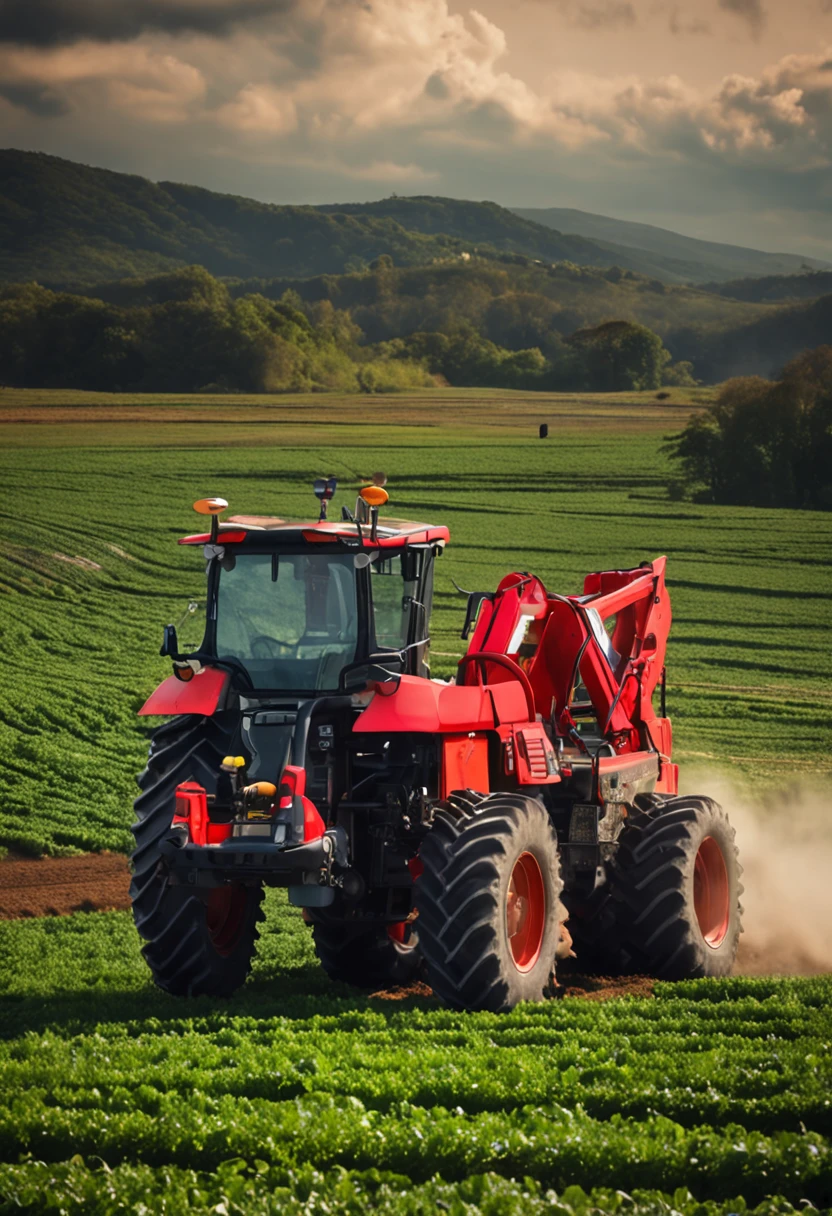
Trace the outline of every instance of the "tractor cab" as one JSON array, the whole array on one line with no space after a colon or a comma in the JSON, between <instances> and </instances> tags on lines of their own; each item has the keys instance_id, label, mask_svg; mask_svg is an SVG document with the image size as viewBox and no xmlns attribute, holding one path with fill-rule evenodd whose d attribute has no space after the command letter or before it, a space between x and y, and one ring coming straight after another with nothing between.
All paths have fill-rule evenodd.
<instances>
[{"instance_id":1,"label":"tractor cab","mask_svg":"<svg viewBox=\"0 0 832 1216\"><path fill-rule=\"evenodd\" d=\"M167 627L162 653L174 660L174 677L187 682L206 665L225 668L240 691L258 699L284 696L302 699L346 690L350 672L365 669L370 662L396 674L428 675L429 622L432 598L434 560L448 540L448 529L402 520L378 520L378 508L388 497L382 486L368 486L359 496L355 514L345 509L341 522L328 522L325 507L334 490L335 479L324 480L321 517L315 524L298 524L268 517L237 516L220 525L218 515L228 507L223 499L199 500L194 509L212 515L212 532L184 537L180 544L202 545L207 562L207 605L204 637L197 652L180 655L174 629Z\"/></svg>"}]
</instances>

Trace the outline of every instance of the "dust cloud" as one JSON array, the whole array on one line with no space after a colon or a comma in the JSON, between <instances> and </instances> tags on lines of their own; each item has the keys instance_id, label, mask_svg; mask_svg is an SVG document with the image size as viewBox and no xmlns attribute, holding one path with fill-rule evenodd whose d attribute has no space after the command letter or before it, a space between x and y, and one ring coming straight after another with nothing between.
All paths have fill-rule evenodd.
<instances>
[{"instance_id":1,"label":"dust cloud","mask_svg":"<svg viewBox=\"0 0 832 1216\"><path fill-rule=\"evenodd\" d=\"M685 780L683 792L706 793L724 806L735 829L743 872L743 932L735 971L739 974L756 975L772 974L809 975L832 971L832 798L815 789L797 787L779 794L755 795L737 788L727 778L709 771L691 771Z\"/></svg>"}]
</instances>

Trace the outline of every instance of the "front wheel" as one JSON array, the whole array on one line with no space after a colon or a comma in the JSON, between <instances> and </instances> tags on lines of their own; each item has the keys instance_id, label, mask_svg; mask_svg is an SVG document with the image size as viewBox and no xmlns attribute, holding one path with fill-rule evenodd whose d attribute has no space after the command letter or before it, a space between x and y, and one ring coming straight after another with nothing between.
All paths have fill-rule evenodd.
<instances>
[{"instance_id":1,"label":"front wheel","mask_svg":"<svg viewBox=\"0 0 832 1216\"><path fill-rule=\"evenodd\" d=\"M532 797L503 793L481 797L467 793L453 796L437 809L432 829L419 850L424 869L416 884L415 901L419 911L419 933L429 982L437 996L452 1007L473 1010L507 1011L522 1001L539 1001L551 993L555 978L555 959L560 941L563 912L556 833L544 806Z\"/></svg>"},{"instance_id":2,"label":"front wheel","mask_svg":"<svg viewBox=\"0 0 832 1216\"><path fill-rule=\"evenodd\" d=\"M228 884L201 893L173 884L158 845L169 830L175 808L175 787L182 782L195 779L212 793L223 756L230 750L231 726L220 714L215 719L198 716L178 717L160 727L153 735L147 767L138 779L142 791L135 803L136 820L132 828L136 846L131 856L133 873L130 890L135 924L145 943L141 950L158 986L175 995L230 995L245 982L254 953L261 919L262 887Z\"/></svg>"}]
</instances>

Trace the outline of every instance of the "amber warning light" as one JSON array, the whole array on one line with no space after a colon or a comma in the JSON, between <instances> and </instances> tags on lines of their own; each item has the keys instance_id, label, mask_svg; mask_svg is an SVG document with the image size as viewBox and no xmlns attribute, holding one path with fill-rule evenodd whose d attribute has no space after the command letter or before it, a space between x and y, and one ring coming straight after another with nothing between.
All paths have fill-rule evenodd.
<instances>
[{"instance_id":1,"label":"amber warning light","mask_svg":"<svg viewBox=\"0 0 832 1216\"><path fill-rule=\"evenodd\" d=\"M229 504L225 499L218 497L210 497L197 500L193 505L194 512L204 515L209 515L212 517L211 528L211 541L216 542L218 535L218 516L227 509Z\"/></svg>"},{"instance_id":2,"label":"amber warning light","mask_svg":"<svg viewBox=\"0 0 832 1216\"><path fill-rule=\"evenodd\" d=\"M371 507L379 507L387 503L389 496L388 492L382 487L377 485L373 485L362 488L359 492L359 497Z\"/></svg>"}]
</instances>

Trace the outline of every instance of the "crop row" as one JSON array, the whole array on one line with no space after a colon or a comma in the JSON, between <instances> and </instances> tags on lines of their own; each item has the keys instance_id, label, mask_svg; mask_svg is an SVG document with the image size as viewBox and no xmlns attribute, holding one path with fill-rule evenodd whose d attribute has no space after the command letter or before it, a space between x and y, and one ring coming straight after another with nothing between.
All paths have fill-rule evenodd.
<instances>
[{"instance_id":1,"label":"crop row","mask_svg":"<svg viewBox=\"0 0 832 1216\"><path fill-rule=\"evenodd\" d=\"M742 978L658 986L656 999L597 1004L567 999L518 1008L509 1016L456 1013L429 1001L404 1005L367 999L343 985L330 985L313 961L309 931L282 895L268 899L266 930L254 976L233 1002L179 1002L153 989L128 914L97 914L0 926L0 1021L7 1039L0 1043L0 1104L25 1092L44 1106L117 1118L134 1110L152 1117L175 1097L193 1105L221 1098L282 1103L311 1094L353 1097L382 1115L403 1102L425 1108L460 1108L470 1115L511 1111L519 1106L581 1106L589 1117L662 1115L683 1126L739 1124L768 1133L804 1128L832 1135L832 1060L830 1056L832 979L792 980Z\"/></svg>"},{"instance_id":2,"label":"crop row","mask_svg":"<svg viewBox=\"0 0 832 1216\"><path fill-rule=\"evenodd\" d=\"M33 1035L0 1049L0 1102L24 1090L42 1094L46 1103L115 1115L137 1109L153 1116L173 1094L192 1102L229 1095L241 1099L287 1101L309 1093L354 1095L367 1107L386 1112L402 1101L424 1107L461 1105L467 1112L502 1111L521 1105L555 1102L571 1107L580 1103L593 1118L604 1119L617 1112L639 1118L655 1110L686 1126L739 1122L762 1129L806 1127L832 1134L832 1061L822 1029L797 1041L750 1038L713 1029L685 1030L686 1015L679 1009L669 1026L645 1026L613 1035L602 1025L579 1033L558 1019L539 1018L534 1025L483 1028L474 1020L467 1037L454 1030L388 1026L376 1031L302 1029L290 1024L260 1025L255 1033L228 1029L206 1034L185 1030L160 1042L158 1036L84 1036L67 1041L50 1034Z\"/></svg>"},{"instance_id":3,"label":"crop row","mask_svg":"<svg viewBox=\"0 0 832 1216\"><path fill-rule=\"evenodd\" d=\"M60 1211L111 1212L132 1196L148 1210L285 1211L426 1213L445 1206L455 1214L584 1213L595 1201L569 1187L655 1190L636 1205L600 1198L595 1210L704 1215L699 1203L712 1199L714 1216L781 1194L789 1203L764 1207L767 1216L804 1200L831 1206L832 979L789 980L741 978L657 985L655 998L597 1003L568 999L521 1007L504 1016L443 1010L433 1001L383 1002L326 981L313 959L309 930L280 894L270 894L262 948L252 978L233 1001L177 1001L152 988L128 913L94 914L0 925L0 1159L0 1213L41 1210L32 1196L45 1186ZM480 1174L483 1199L470 1190ZM676 1201L678 1187L697 1198ZM726 1195L745 1197L723 1208Z\"/></svg>"},{"instance_id":4,"label":"crop row","mask_svg":"<svg viewBox=\"0 0 832 1216\"><path fill-rule=\"evenodd\" d=\"M570 1185L669 1190L682 1183L700 1197L718 1198L737 1193L756 1203L772 1193L822 1204L832 1203L832 1150L827 1139L815 1133L777 1132L770 1136L738 1126L686 1128L658 1114L636 1121L617 1115L601 1122L581 1111L554 1105L468 1115L462 1109L426 1108L401 1103L386 1113L368 1109L355 1096L310 1094L289 1102L202 1095L157 1094L153 1113L137 1108L115 1112L50 1105L41 1094L31 1092L14 1097L0 1117L0 1160L13 1160L23 1154L57 1162L75 1154L99 1156L109 1163L134 1162L214 1171L229 1155L290 1168L308 1164L323 1170L339 1164L348 1168L390 1170L422 1183L437 1173L450 1181L491 1170L512 1177L531 1177L558 1190Z\"/></svg>"},{"instance_id":5,"label":"crop row","mask_svg":"<svg viewBox=\"0 0 832 1216\"><path fill-rule=\"evenodd\" d=\"M93 1167L76 1154L70 1161L51 1164L33 1161L17 1166L0 1165L0 1213L58 1213L62 1216L114 1216L125 1211L153 1213L157 1216L180 1216L184 1212L220 1216L417 1216L448 1212L455 1216L508 1216L521 1210L524 1216L792 1216L806 1207L796 1207L783 1198L765 1200L750 1209L743 1198L701 1202L684 1186L672 1192L594 1188L589 1192L574 1184L559 1193L529 1177L518 1181L493 1173L474 1175L460 1182L448 1182L438 1177L414 1186L407 1177L377 1170L353 1171L336 1168L324 1173L308 1166L287 1170L259 1161L252 1166L240 1159L224 1161L213 1175L172 1167L157 1169L143 1165L120 1165L112 1169L99 1160Z\"/></svg>"}]
</instances>

